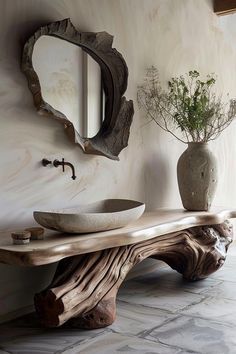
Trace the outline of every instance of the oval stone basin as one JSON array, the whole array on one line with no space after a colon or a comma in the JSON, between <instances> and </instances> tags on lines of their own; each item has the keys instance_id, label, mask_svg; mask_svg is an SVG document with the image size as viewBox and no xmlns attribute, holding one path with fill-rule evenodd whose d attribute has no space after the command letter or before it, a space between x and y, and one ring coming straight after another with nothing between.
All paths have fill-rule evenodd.
<instances>
[{"instance_id":1,"label":"oval stone basin","mask_svg":"<svg viewBox=\"0 0 236 354\"><path fill-rule=\"evenodd\" d=\"M143 213L145 209L145 204L134 200L118 199L107 199L90 204L82 205L75 208L46 211L34 211L34 218L38 223L46 228L59 231L59 232L72 233L87 233L110 230L122 227L138 219Z\"/></svg>"}]
</instances>

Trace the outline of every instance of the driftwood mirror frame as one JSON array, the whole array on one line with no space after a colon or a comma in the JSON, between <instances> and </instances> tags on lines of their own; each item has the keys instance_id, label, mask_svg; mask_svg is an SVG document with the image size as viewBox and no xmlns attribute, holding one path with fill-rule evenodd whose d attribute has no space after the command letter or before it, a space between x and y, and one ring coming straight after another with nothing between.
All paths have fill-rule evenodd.
<instances>
[{"instance_id":1,"label":"driftwood mirror frame","mask_svg":"<svg viewBox=\"0 0 236 354\"><path fill-rule=\"evenodd\" d=\"M51 23L42 27L33 34L24 45L22 60L22 70L28 81L29 88L33 96L34 104L38 113L45 116L55 119L64 125L66 133L71 141L80 145L84 152L91 154L102 155L114 160L119 160L118 156L121 150L128 145L128 141L130 129L134 112L132 100L127 101L123 95L127 87L128 73L128 69L123 57L115 48L112 48L113 36L105 32L79 32L73 25L69 18L64 20ZM93 138L83 138L75 129L73 125L65 115L59 111L55 109L48 103L44 101L38 76L33 66L32 58L35 43L43 35L56 37L79 46L93 58L100 66L102 79L105 95L105 113L104 120L98 133Z\"/></svg>"}]
</instances>

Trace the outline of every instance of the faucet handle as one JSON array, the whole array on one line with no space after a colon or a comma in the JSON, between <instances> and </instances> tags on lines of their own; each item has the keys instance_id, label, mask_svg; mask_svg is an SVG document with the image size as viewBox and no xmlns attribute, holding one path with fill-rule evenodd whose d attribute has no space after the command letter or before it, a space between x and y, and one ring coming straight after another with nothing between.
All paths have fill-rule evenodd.
<instances>
[{"instance_id":1,"label":"faucet handle","mask_svg":"<svg viewBox=\"0 0 236 354\"><path fill-rule=\"evenodd\" d=\"M56 167L60 166L61 164L62 163L58 160L56 158L53 162L53 166Z\"/></svg>"},{"instance_id":2,"label":"faucet handle","mask_svg":"<svg viewBox=\"0 0 236 354\"><path fill-rule=\"evenodd\" d=\"M47 165L52 164L52 161L49 160L45 158L43 158L41 162L42 162L42 165L46 167Z\"/></svg>"},{"instance_id":3,"label":"faucet handle","mask_svg":"<svg viewBox=\"0 0 236 354\"><path fill-rule=\"evenodd\" d=\"M62 160L63 161L60 161L56 159L53 161L54 168L55 167L62 166L63 173L65 170L65 162L63 157Z\"/></svg>"}]
</instances>

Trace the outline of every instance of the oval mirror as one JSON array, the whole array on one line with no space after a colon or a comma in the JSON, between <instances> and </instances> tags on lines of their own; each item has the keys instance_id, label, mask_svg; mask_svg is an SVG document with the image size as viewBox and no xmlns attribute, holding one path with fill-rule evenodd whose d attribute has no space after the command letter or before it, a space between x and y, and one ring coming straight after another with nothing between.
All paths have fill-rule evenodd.
<instances>
[{"instance_id":1,"label":"oval mirror","mask_svg":"<svg viewBox=\"0 0 236 354\"><path fill-rule=\"evenodd\" d=\"M105 32L95 33L91 32L87 33L77 31L68 18L42 27L31 36L24 46L22 62L22 69L27 78L29 87L33 95L34 103L39 114L47 116L57 120L64 125L67 134L71 141L78 144L87 153L101 155L117 160L121 150L128 145L129 132L134 111L132 101L127 101L123 95L127 87L128 71L126 64L122 56L116 49L112 48L113 37Z\"/></svg>"}]
</instances>

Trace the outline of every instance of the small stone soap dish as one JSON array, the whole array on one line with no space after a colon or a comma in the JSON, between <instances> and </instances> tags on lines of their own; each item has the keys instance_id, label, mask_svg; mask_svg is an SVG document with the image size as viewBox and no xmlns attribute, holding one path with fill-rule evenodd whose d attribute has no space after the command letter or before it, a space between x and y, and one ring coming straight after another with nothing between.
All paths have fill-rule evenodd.
<instances>
[{"instance_id":1,"label":"small stone soap dish","mask_svg":"<svg viewBox=\"0 0 236 354\"><path fill-rule=\"evenodd\" d=\"M44 237L44 229L41 227L31 227L29 228L24 229L26 230L22 230L16 231L11 233L12 241L13 239L13 244L18 245L22 245L27 244L32 240L42 240Z\"/></svg>"},{"instance_id":2,"label":"small stone soap dish","mask_svg":"<svg viewBox=\"0 0 236 354\"><path fill-rule=\"evenodd\" d=\"M25 231L27 231L31 233L30 241L31 240L42 240L44 237L44 229L41 227L29 227L31 228L26 228Z\"/></svg>"},{"instance_id":3,"label":"small stone soap dish","mask_svg":"<svg viewBox=\"0 0 236 354\"><path fill-rule=\"evenodd\" d=\"M14 231L16 232L12 232L11 235L13 240L13 244L18 245L28 244L30 241L31 233L28 231Z\"/></svg>"}]
</instances>

